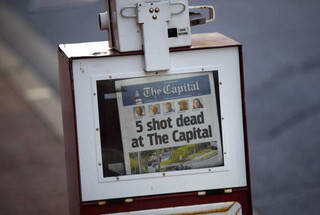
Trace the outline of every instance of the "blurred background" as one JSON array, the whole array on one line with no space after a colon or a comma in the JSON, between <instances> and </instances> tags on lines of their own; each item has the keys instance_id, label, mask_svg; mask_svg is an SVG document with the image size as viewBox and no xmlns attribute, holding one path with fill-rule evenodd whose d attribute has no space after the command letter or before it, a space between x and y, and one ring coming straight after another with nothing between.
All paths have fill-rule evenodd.
<instances>
[{"instance_id":1,"label":"blurred background","mask_svg":"<svg viewBox=\"0 0 320 215\"><path fill-rule=\"evenodd\" d=\"M250 158L253 202L256 213L264 215L291 214L319 214L320 207L320 112L320 2L315 0L242 0L217 1L205 0L190 0L189 5L213 5L216 10L216 22L206 25L192 27L192 33L219 32L236 40L243 44L247 112ZM98 13L105 10L104 0L0 0L0 186L0 214L67 214L67 194L59 96L58 65L56 52L58 44L107 40L106 31L99 31Z\"/></svg>"}]
</instances>

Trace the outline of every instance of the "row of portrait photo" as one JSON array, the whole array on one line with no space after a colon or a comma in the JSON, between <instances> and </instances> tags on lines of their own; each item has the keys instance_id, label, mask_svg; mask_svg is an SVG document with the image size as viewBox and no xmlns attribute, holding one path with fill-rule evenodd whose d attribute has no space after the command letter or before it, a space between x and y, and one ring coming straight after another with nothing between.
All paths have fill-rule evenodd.
<instances>
[{"instance_id":1,"label":"row of portrait photo","mask_svg":"<svg viewBox=\"0 0 320 215\"><path fill-rule=\"evenodd\" d=\"M137 118L145 116L156 116L160 114L166 114L164 115L171 114L176 112L183 112L191 110L197 110L203 108L203 103L202 98L195 98L194 99L190 99L190 100L186 99L175 101L169 101L161 103L152 104L145 106L144 105L133 107L133 109L134 117Z\"/></svg>"}]
</instances>

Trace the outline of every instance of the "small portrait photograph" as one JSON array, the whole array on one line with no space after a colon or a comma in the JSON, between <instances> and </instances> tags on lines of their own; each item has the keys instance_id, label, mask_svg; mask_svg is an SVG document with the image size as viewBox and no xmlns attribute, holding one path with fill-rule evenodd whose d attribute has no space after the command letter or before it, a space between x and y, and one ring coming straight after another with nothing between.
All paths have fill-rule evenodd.
<instances>
[{"instance_id":1,"label":"small portrait photograph","mask_svg":"<svg viewBox=\"0 0 320 215\"><path fill-rule=\"evenodd\" d=\"M181 112L189 110L189 101L187 100L182 100L178 102L179 110L179 112Z\"/></svg>"},{"instance_id":2,"label":"small portrait photograph","mask_svg":"<svg viewBox=\"0 0 320 215\"><path fill-rule=\"evenodd\" d=\"M160 104L151 104L153 105L149 105L149 114L150 116L154 116L159 114L161 113L160 108Z\"/></svg>"},{"instance_id":3,"label":"small portrait photograph","mask_svg":"<svg viewBox=\"0 0 320 215\"><path fill-rule=\"evenodd\" d=\"M164 103L163 104L163 109L165 114L167 114L174 113L175 111L174 106L174 102L166 102Z\"/></svg>"},{"instance_id":4,"label":"small portrait photograph","mask_svg":"<svg viewBox=\"0 0 320 215\"><path fill-rule=\"evenodd\" d=\"M135 117L140 117L145 116L145 107L143 106L138 106L133 108L134 116Z\"/></svg>"},{"instance_id":5,"label":"small portrait photograph","mask_svg":"<svg viewBox=\"0 0 320 215\"><path fill-rule=\"evenodd\" d=\"M197 110L203 108L203 105L202 98L194 98L192 104L193 102L193 110Z\"/></svg>"}]
</instances>

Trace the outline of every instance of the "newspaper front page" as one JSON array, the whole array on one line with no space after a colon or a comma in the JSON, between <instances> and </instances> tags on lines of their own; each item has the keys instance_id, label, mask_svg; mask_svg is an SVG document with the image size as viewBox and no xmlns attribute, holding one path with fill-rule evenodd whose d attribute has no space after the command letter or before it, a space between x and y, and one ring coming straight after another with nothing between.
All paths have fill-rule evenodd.
<instances>
[{"instance_id":1,"label":"newspaper front page","mask_svg":"<svg viewBox=\"0 0 320 215\"><path fill-rule=\"evenodd\" d=\"M218 117L217 104L213 76L212 72L197 73L163 76L138 78L116 81L117 98L125 163L126 175L169 171L173 171L213 167L223 165L222 147Z\"/></svg>"}]
</instances>

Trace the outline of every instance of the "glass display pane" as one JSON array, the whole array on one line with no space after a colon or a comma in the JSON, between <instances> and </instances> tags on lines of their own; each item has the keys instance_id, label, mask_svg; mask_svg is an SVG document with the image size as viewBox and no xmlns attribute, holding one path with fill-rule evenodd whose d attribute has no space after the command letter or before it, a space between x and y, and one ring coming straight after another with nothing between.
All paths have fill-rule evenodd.
<instances>
[{"instance_id":1,"label":"glass display pane","mask_svg":"<svg viewBox=\"0 0 320 215\"><path fill-rule=\"evenodd\" d=\"M119 80L105 80L97 81L99 114L101 134L101 141L103 168L104 177L160 172L188 170L193 169L210 168L224 165L223 156L223 149L220 120L220 112L218 71L138 78Z\"/></svg>"}]
</instances>

